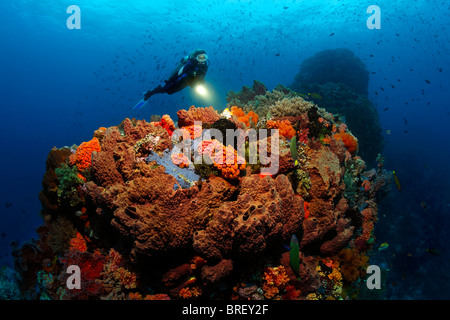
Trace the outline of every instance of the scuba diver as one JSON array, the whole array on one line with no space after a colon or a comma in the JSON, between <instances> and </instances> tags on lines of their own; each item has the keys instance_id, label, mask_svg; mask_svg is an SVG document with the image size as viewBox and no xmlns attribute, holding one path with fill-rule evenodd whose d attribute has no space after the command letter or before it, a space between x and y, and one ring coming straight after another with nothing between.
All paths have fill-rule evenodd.
<instances>
[{"instance_id":1,"label":"scuba diver","mask_svg":"<svg viewBox=\"0 0 450 320\"><path fill-rule=\"evenodd\" d=\"M180 63L171 75L168 80L164 80L165 84L164 86L159 85L158 87L145 93L144 100L148 100L152 95L160 93L166 93L170 95L179 91L188 86L192 86L201 81L204 80L209 64L208 58L205 50L198 49L181 59Z\"/></svg>"},{"instance_id":2,"label":"scuba diver","mask_svg":"<svg viewBox=\"0 0 450 320\"><path fill-rule=\"evenodd\" d=\"M188 86L192 86L204 80L209 64L208 57L205 50L197 49L187 56L183 57L177 67L170 76L168 80L164 80L165 84L164 86L159 85L159 86L152 90L147 91L144 96L133 109L138 109L143 107L152 95L162 93L166 93L170 95L179 91Z\"/></svg>"}]
</instances>

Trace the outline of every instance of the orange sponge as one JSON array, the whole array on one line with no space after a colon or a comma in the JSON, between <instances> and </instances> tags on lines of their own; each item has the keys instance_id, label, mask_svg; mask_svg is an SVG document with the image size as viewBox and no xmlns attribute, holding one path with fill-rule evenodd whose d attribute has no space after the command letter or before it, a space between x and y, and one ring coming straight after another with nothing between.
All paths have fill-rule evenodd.
<instances>
[{"instance_id":1,"label":"orange sponge","mask_svg":"<svg viewBox=\"0 0 450 320\"><path fill-rule=\"evenodd\" d=\"M171 158L173 163L181 168L185 168L189 166L189 159L182 153L175 153L171 155Z\"/></svg>"},{"instance_id":2,"label":"orange sponge","mask_svg":"<svg viewBox=\"0 0 450 320\"><path fill-rule=\"evenodd\" d=\"M267 128L270 129L277 129L280 131L280 135L281 135L289 139L291 139L296 133L295 129L291 125L290 121L286 120L279 120L275 121L269 120L266 123Z\"/></svg>"},{"instance_id":3,"label":"orange sponge","mask_svg":"<svg viewBox=\"0 0 450 320\"><path fill-rule=\"evenodd\" d=\"M231 146L225 146L218 141L214 139L212 140L204 140L199 144L198 148L198 152L203 155L208 155L213 161L214 165L217 169L221 171L221 175L225 178L232 179L239 177L240 171L246 169L246 163L244 159L238 155L236 150Z\"/></svg>"},{"instance_id":4,"label":"orange sponge","mask_svg":"<svg viewBox=\"0 0 450 320\"><path fill-rule=\"evenodd\" d=\"M347 132L342 132L340 133L335 133L333 137L338 140L342 140L345 146L350 153L353 154L358 150L358 142L356 138L354 136Z\"/></svg>"},{"instance_id":5,"label":"orange sponge","mask_svg":"<svg viewBox=\"0 0 450 320\"><path fill-rule=\"evenodd\" d=\"M250 127L250 119L255 125L258 121L259 117L255 112L251 111L247 114L240 108L236 106L232 106L231 109L231 113L236 116L238 120L244 123L248 127L246 128Z\"/></svg>"},{"instance_id":6,"label":"orange sponge","mask_svg":"<svg viewBox=\"0 0 450 320\"><path fill-rule=\"evenodd\" d=\"M94 137L93 139L87 142L83 142L78 147L75 153L71 155L69 160L71 165L76 165L79 171L83 171L91 166L91 158L92 152L97 151L97 152L101 151L101 147L98 138Z\"/></svg>"}]
</instances>

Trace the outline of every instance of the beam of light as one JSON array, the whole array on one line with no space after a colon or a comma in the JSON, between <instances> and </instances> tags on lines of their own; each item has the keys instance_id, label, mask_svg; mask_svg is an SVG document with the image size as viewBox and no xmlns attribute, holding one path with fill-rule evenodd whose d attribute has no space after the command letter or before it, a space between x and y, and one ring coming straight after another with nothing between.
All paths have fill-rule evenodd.
<instances>
[{"instance_id":1,"label":"beam of light","mask_svg":"<svg viewBox=\"0 0 450 320\"><path fill-rule=\"evenodd\" d=\"M196 93L203 97L207 97L208 96L208 92L206 88L204 86L200 84L201 85L197 85L195 88Z\"/></svg>"}]
</instances>

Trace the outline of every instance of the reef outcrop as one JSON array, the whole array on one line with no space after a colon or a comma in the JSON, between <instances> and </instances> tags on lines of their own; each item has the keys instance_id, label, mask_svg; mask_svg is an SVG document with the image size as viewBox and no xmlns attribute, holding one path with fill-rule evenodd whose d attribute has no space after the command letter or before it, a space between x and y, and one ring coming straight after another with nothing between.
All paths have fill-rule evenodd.
<instances>
[{"instance_id":1,"label":"reef outcrop","mask_svg":"<svg viewBox=\"0 0 450 320\"><path fill-rule=\"evenodd\" d=\"M351 51L347 49L332 49L321 51L309 58L304 60L292 84L288 86L298 95L337 115L345 117L345 123L350 127L353 134L359 138L359 155L372 166L376 166L376 156L383 151L383 139L381 126L376 108L368 97L369 72L363 62Z\"/></svg>"},{"instance_id":2,"label":"reef outcrop","mask_svg":"<svg viewBox=\"0 0 450 320\"><path fill-rule=\"evenodd\" d=\"M269 93L261 83L255 83L253 89L232 97L246 102L221 115L213 108L192 108L178 111L178 127L167 114L150 122L126 118L120 125L96 129L91 142L68 148L53 148L49 153L41 195L43 226L39 228L39 238L15 250L16 268L22 277L22 291L27 298L69 299L237 299L337 299L348 297L344 287L354 287L364 274L361 270L370 252L374 237L373 231L377 218L377 196L391 178L380 162L377 168L369 170L358 153L358 139L340 118L283 88ZM229 128L254 129L255 141L249 135L230 146L210 138L210 127L222 130ZM79 265L83 274L84 289L76 294L65 288L65 268L71 264ZM292 238L298 238L298 245L286 250ZM348 260L356 255L361 263L353 266ZM202 126L194 127L194 121L202 121Z\"/></svg>"}]
</instances>

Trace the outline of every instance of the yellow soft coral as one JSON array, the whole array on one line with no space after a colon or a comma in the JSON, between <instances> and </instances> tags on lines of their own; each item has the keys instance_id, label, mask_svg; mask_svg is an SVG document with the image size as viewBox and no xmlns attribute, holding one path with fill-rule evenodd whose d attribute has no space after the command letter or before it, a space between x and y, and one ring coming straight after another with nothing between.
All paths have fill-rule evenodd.
<instances>
[{"instance_id":1,"label":"yellow soft coral","mask_svg":"<svg viewBox=\"0 0 450 320\"><path fill-rule=\"evenodd\" d=\"M264 274L264 282L263 286L264 296L268 299L276 298L280 291L280 289L284 289L287 283L289 282L289 278L286 273L284 266L281 265L277 267L271 267L267 268L267 270Z\"/></svg>"},{"instance_id":2,"label":"yellow soft coral","mask_svg":"<svg viewBox=\"0 0 450 320\"><path fill-rule=\"evenodd\" d=\"M179 292L179 296L185 299L196 297L200 296L202 292L200 288L199 287L195 287L189 288L191 287L185 287L187 288L182 288Z\"/></svg>"}]
</instances>

